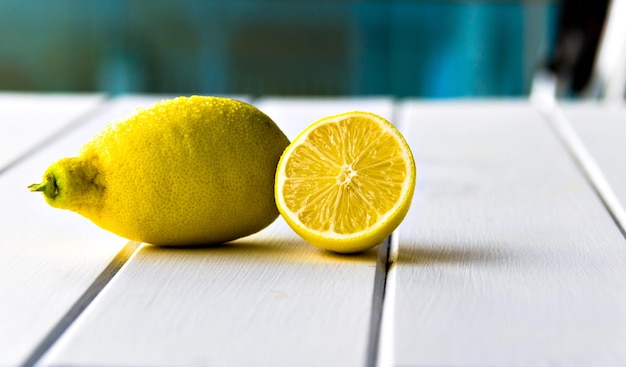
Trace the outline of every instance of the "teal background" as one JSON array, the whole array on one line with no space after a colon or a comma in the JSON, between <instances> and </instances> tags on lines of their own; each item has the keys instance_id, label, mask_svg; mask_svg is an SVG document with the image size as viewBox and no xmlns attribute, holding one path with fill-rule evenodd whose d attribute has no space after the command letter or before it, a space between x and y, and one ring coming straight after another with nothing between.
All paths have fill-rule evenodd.
<instances>
[{"instance_id":1,"label":"teal background","mask_svg":"<svg viewBox=\"0 0 626 367\"><path fill-rule=\"evenodd\" d=\"M21 91L102 91L112 93L246 94L257 95L384 95L432 98L518 96L527 94L532 73L547 56L554 42L559 6L553 1L385 1L191 0L0 0L0 90Z\"/></svg>"}]
</instances>

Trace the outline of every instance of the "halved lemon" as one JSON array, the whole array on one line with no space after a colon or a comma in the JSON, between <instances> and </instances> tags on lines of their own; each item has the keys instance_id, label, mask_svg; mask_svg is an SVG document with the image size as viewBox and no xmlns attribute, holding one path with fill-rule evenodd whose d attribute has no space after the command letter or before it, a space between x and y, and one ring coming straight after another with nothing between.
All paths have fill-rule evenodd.
<instances>
[{"instance_id":1,"label":"halved lemon","mask_svg":"<svg viewBox=\"0 0 626 367\"><path fill-rule=\"evenodd\" d=\"M318 247L336 252L349 253L367 250L383 242L403 220L411 204L415 186L415 164L410 148L401 133L389 122L380 116L367 112L355 111L324 118L311 124L293 140L283 153L278 164L275 183L275 195L277 207L289 226L307 242Z\"/></svg>"}]
</instances>

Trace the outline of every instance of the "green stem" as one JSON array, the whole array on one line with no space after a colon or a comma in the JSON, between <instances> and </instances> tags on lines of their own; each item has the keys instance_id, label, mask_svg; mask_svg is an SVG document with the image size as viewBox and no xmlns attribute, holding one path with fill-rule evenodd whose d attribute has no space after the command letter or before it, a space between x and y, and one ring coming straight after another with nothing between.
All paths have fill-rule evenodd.
<instances>
[{"instance_id":1,"label":"green stem","mask_svg":"<svg viewBox=\"0 0 626 367\"><path fill-rule=\"evenodd\" d=\"M50 174L46 176L46 181L40 184L32 184L27 187L32 192L43 192L48 198L53 199L58 195L59 191L54 175Z\"/></svg>"}]
</instances>

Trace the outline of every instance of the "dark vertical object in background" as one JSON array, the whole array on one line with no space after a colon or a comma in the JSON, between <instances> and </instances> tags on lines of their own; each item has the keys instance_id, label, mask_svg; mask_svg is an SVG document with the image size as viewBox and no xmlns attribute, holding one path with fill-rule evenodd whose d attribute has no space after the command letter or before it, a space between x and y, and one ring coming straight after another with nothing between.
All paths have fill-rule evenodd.
<instances>
[{"instance_id":1,"label":"dark vertical object in background","mask_svg":"<svg viewBox=\"0 0 626 367\"><path fill-rule=\"evenodd\" d=\"M585 90L589 81L594 63L596 53L605 21L609 0L561 0L561 11L557 34L557 42L553 53L548 61L547 68L555 74L559 81L565 84L569 92L576 95Z\"/></svg>"}]
</instances>

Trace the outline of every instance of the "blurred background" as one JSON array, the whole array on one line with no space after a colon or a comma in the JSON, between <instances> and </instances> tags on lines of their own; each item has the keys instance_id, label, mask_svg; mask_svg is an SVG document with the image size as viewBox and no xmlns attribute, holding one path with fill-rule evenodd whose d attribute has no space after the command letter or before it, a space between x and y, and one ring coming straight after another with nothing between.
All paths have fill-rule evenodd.
<instances>
[{"instance_id":1,"label":"blurred background","mask_svg":"<svg viewBox=\"0 0 626 367\"><path fill-rule=\"evenodd\" d=\"M521 96L528 94L533 74L540 67L563 68L557 56L565 2L544 0L516 1L389 0L385 1L309 0L0 0L0 90L133 93L289 95L383 95L430 98Z\"/></svg>"}]
</instances>

